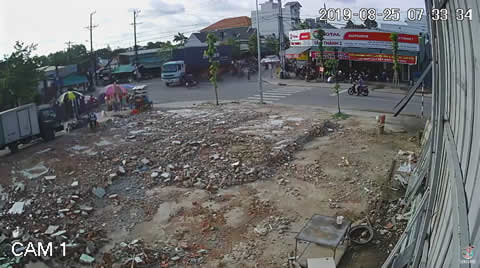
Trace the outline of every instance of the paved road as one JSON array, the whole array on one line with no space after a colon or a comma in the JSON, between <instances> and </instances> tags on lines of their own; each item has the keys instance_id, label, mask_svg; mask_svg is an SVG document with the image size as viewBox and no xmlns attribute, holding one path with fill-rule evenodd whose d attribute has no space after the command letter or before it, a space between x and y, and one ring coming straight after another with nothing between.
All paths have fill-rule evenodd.
<instances>
[{"instance_id":1,"label":"paved road","mask_svg":"<svg viewBox=\"0 0 480 268\"><path fill-rule=\"evenodd\" d=\"M268 103L278 103L296 105L311 105L329 108L333 108L337 107L337 97L332 91L332 85L320 84L309 86L281 86L264 83L264 101ZM189 89L180 86L172 87L166 87L160 79L155 79L144 82L149 86L149 93L152 100L156 103L183 102L192 101L213 101L215 98L214 91L210 83L206 82L201 83L195 87ZM380 112L392 112L393 107L402 99L404 95L372 91L368 97L360 96L349 96L345 90L350 86L347 84L342 84L340 99L341 107L350 110L358 110ZM258 84L255 79L251 80L229 77L219 83L219 96L220 100L233 100L240 101L259 102L260 98L258 88ZM401 114L420 115L421 111L421 97L415 95ZM425 115L429 116L431 107L431 97L425 97Z\"/></svg>"}]
</instances>

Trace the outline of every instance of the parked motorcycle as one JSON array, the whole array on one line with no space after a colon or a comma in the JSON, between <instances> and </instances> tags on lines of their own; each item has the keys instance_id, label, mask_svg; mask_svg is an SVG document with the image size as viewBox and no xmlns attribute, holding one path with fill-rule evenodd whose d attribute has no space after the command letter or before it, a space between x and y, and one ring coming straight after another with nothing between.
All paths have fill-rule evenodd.
<instances>
[{"instance_id":1,"label":"parked motorcycle","mask_svg":"<svg viewBox=\"0 0 480 268\"><path fill-rule=\"evenodd\" d=\"M360 94L364 96L368 96L369 94L369 90L367 85L362 85L364 86L357 85L357 83L353 83L353 84L348 90L348 94L351 95L355 95L355 93L358 97Z\"/></svg>"}]
</instances>

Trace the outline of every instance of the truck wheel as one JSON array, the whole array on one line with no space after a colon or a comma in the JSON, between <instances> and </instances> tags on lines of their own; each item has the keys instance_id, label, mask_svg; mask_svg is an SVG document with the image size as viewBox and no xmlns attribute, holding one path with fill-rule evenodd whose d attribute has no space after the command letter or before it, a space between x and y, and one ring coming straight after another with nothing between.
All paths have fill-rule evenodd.
<instances>
[{"instance_id":1,"label":"truck wheel","mask_svg":"<svg viewBox=\"0 0 480 268\"><path fill-rule=\"evenodd\" d=\"M55 130L53 129L49 129L44 133L42 138L46 141L50 141L55 139Z\"/></svg>"},{"instance_id":2,"label":"truck wheel","mask_svg":"<svg viewBox=\"0 0 480 268\"><path fill-rule=\"evenodd\" d=\"M9 144L8 147L12 154L15 153L17 153L19 149L18 148L18 144L16 143L12 143L14 144Z\"/></svg>"},{"instance_id":3,"label":"truck wheel","mask_svg":"<svg viewBox=\"0 0 480 268\"><path fill-rule=\"evenodd\" d=\"M170 86L170 83L169 84L168 82L164 84L168 87Z\"/></svg>"}]
</instances>

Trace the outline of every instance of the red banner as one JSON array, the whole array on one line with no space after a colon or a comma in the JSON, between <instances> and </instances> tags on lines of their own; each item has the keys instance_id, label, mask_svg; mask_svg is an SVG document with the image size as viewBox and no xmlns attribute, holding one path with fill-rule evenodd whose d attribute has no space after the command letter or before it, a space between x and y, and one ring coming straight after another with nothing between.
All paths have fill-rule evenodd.
<instances>
[{"instance_id":1,"label":"red banner","mask_svg":"<svg viewBox=\"0 0 480 268\"><path fill-rule=\"evenodd\" d=\"M351 40L372 41L378 41L391 42L390 35L392 33L384 32L363 32L365 31L359 32L349 32L345 33L343 40ZM419 37L416 35L402 34L398 34L398 42L405 43L419 44Z\"/></svg>"},{"instance_id":2,"label":"red banner","mask_svg":"<svg viewBox=\"0 0 480 268\"><path fill-rule=\"evenodd\" d=\"M368 62L380 62L393 63L393 55L389 54L371 53L359 53L337 52L338 59L343 60L361 61ZM399 55L398 60L400 64L406 64L415 65L417 62L417 56L407 56ZM334 59L334 52L330 51L324 51L324 59ZM311 54L312 58L316 58L319 57L320 52L316 51L312 51Z\"/></svg>"}]
</instances>

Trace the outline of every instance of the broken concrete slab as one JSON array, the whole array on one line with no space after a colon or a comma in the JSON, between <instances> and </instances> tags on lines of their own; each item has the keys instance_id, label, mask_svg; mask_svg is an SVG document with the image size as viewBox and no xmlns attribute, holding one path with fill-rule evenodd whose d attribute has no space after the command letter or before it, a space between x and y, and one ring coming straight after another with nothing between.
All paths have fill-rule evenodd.
<instances>
[{"instance_id":1,"label":"broken concrete slab","mask_svg":"<svg viewBox=\"0 0 480 268\"><path fill-rule=\"evenodd\" d=\"M15 202L13 206L12 206L8 212L8 214L14 214L12 215L19 214L19 215L22 214L24 211L24 207L26 202L22 202L24 201L20 202Z\"/></svg>"},{"instance_id":2,"label":"broken concrete slab","mask_svg":"<svg viewBox=\"0 0 480 268\"><path fill-rule=\"evenodd\" d=\"M49 172L49 168L46 167L42 161L35 166L31 168L22 170L20 171L23 176L27 178L32 180L40 177L48 173Z\"/></svg>"},{"instance_id":3,"label":"broken concrete slab","mask_svg":"<svg viewBox=\"0 0 480 268\"><path fill-rule=\"evenodd\" d=\"M82 263L88 264L92 264L95 260L96 259L86 254L82 254L80 257L79 261Z\"/></svg>"},{"instance_id":4,"label":"broken concrete slab","mask_svg":"<svg viewBox=\"0 0 480 268\"><path fill-rule=\"evenodd\" d=\"M49 235L51 235L57 231L59 227L58 225L50 225L44 233L44 234Z\"/></svg>"}]
</instances>

